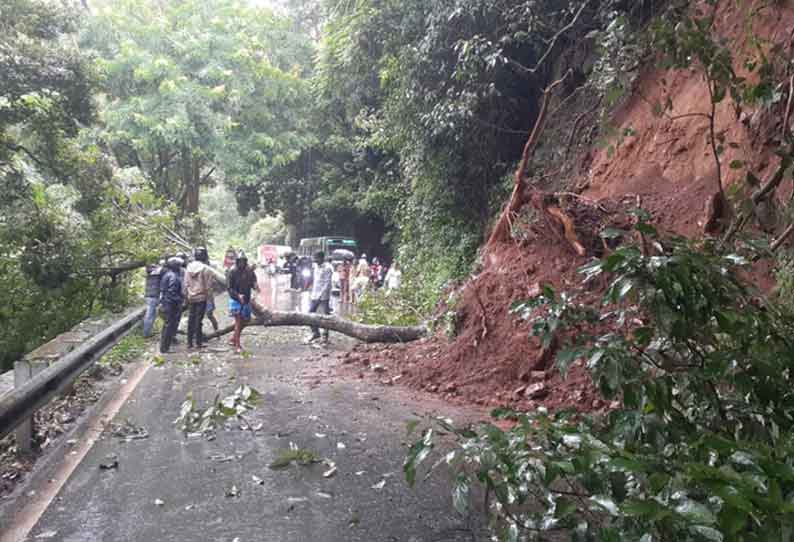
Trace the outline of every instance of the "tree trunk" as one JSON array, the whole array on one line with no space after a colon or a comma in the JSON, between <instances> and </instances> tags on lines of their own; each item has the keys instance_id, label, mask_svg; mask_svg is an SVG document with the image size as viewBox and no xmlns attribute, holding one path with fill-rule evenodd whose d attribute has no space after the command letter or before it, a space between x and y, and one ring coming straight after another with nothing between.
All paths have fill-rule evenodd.
<instances>
[{"instance_id":1,"label":"tree trunk","mask_svg":"<svg viewBox=\"0 0 794 542\"><path fill-rule=\"evenodd\" d=\"M288 223L285 225L286 233L285 244L295 249L298 247L298 236L297 232L298 228L296 224L292 223Z\"/></svg>"},{"instance_id":2,"label":"tree trunk","mask_svg":"<svg viewBox=\"0 0 794 542\"><path fill-rule=\"evenodd\" d=\"M187 147L183 147L181 159L182 163L182 178L183 188L185 195L183 210L184 215L193 215L198 213L199 209L199 197L200 181L198 161L193 158L191 150Z\"/></svg>"},{"instance_id":3,"label":"tree trunk","mask_svg":"<svg viewBox=\"0 0 794 542\"><path fill-rule=\"evenodd\" d=\"M514 175L514 188L508 202L496 223L486 244L486 251L501 243L507 242L510 238L513 219L528 200L527 189L525 175L539 142L540 137L545 127L549 100L556 87L563 83L570 72L570 69L565 75L545 88L542 100L541 107L532 130L525 144L520 162Z\"/></svg>"},{"instance_id":4,"label":"tree trunk","mask_svg":"<svg viewBox=\"0 0 794 542\"><path fill-rule=\"evenodd\" d=\"M367 343L390 343L411 342L425 337L429 331L423 326L402 327L396 326L380 326L361 324L336 317L317 314L310 314L294 312L270 311L264 309L253 301L254 312L258 316L245 326L263 326L267 327L276 326L307 326L314 325L320 328L338 332L357 339ZM233 331L232 325L207 336L207 339L217 338Z\"/></svg>"}]
</instances>

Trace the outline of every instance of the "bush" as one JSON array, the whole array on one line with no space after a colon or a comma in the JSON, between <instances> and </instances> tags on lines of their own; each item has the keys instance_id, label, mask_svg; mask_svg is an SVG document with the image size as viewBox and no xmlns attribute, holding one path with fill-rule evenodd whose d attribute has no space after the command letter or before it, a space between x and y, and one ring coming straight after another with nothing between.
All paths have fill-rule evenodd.
<instances>
[{"instance_id":1,"label":"bush","mask_svg":"<svg viewBox=\"0 0 794 542\"><path fill-rule=\"evenodd\" d=\"M403 285L397 290L389 290L385 288L367 291L359 301L353 318L360 322L370 324L401 326L408 326L419 325L431 315L437 303L439 294L420 280L414 276L407 276L403 274Z\"/></svg>"},{"instance_id":2,"label":"bush","mask_svg":"<svg viewBox=\"0 0 794 542\"><path fill-rule=\"evenodd\" d=\"M608 287L600 303L587 302L593 295L585 290L560 294L548 289L539 297L516 306L516 312L533 323L534 334L547 341L556 336L566 346L557 354L557 365L563 373L577 359L585 360L602 394L620 406L600 418L570 412L521 414L496 410L494 416L512 418L516 425L506 432L489 423L474 430L454 427L449 420L440 420L441 427L457 436L457 446L440 460L458 473L453 502L461 512L468 506L469 485L478 481L485 487L488 509L501 540L545 540L559 530L571 540L623 541L756 541L789 540L794 528L794 381L794 325L788 314L749 288L739 277L748 262L738 254L725 254L678 239L661 245L650 226L641 221L638 228L655 248L653 256L628 245L582 269L586 282L608 279ZM417 466L430 456L435 444L432 426L411 449L404 466L409 483L415 479Z\"/></svg>"}]
</instances>

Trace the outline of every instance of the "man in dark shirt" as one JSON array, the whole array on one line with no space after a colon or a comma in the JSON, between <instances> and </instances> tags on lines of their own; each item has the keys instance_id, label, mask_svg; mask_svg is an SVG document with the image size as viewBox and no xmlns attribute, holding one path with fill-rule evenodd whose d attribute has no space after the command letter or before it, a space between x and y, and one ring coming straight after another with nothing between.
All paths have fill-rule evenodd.
<instances>
[{"instance_id":1,"label":"man in dark shirt","mask_svg":"<svg viewBox=\"0 0 794 542\"><path fill-rule=\"evenodd\" d=\"M252 289L258 289L256 276L253 269L249 267L247 257L243 251L239 252L235 266L229 274L228 291L230 298L230 312L234 319L234 330L232 339L232 343L237 353L242 353L242 348L240 340L243 322L250 320L251 314Z\"/></svg>"},{"instance_id":2,"label":"man in dark shirt","mask_svg":"<svg viewBox=\"0 0 794 542\"><path fill-rule=\"evenodd\" d=\"M161 301L166 320L166 324L163 328L161 336L160 347L160 352L164 354L169 352L173 340L177 332L180 319L183 301L182 282L180 271L182 267L182 260L176 257L168 258L167 265L168 269L161 278L160 289Z\"/></svg>"}]
</instances>

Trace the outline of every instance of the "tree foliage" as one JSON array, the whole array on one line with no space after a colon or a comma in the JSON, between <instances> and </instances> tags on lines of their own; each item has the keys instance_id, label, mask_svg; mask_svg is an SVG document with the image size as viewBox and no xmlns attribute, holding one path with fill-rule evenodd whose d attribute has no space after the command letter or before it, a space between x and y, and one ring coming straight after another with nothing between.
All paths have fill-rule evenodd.
<instances>
[{"instance_id":1,"label":"tree foliage","mask_svg":"<svg viewBox=\"0 0 794 542\"><path fill-rule=\"evenodd\" d=\"M585 284L580 292L555 293L552 289L515 307L516 312L532 322L537 337L570 337L557 359L557 365L564 373L574 359L584 358L603 396L621 405L601 418L567 412L522 414L499 411L494 415L515 419L515 427L505 432L489 424L476 431L455 428L442 421L461 441L445 460L461 473L457 486L467 488L472 475L489 491L491 510L505 539L516 540L520 533L541 541L555 531L566 531L572 540L684 540L688 541L775 540L792 528L791 496L794 491L790 379L794 357L791 312L761 298L739 278L749 263L742 255L726 254L678 238L666 242L654 241L657 252L648 256L635 246L626 246L582 269ZM434 441L426 437L416 444L405 465L410 478ZM588 302L587 282L610 280L600 305ZM641 221L643 235L653 235L653 228Z\"/></svg>"},{"instance_id":2,"label":"tree foliage","mask_svg":"<svg viewBox=\"0 0 794 542\"><path fill-rule=\"evenodd\" d=\"M99 10L83 39L98 55L108 101L102 109L106 138L122 164L139 167L147 176L156 192L177 203L186 216L198 213L200 187L221 180L244 191L268 181L271 170L293 163L313 139L304 114L307 102L303 74L309 67L309 49L303 34L292 32L287 20L266 9L226 0L172 2L125 0ZM267 197L266 211L284 210L288 202ZM244 209L260 206L246 198L239 198ZM280 188L278 181L267 186Z\"/></svg>"},{"instance_id":3,"label":"tree foliage","mask_svg":"<svg viewBox=\"0 0 794 542\"><path fill-rule=\"evenodd\" d=\"M97 81L92 61L75 46L74 33L77 28L77 6L32 0L13 0L0 6L0 69L4 75L0 84L0 185L3 196L0 206L0 285L7 297L0 311L0 366L7 363L96 310L123 302L127 296L129 281L119 280L123 270L132 269L164 245L158 226L171 224L168 208L150 192L136 170L122 170L104 150L91 127L97 116L94 98Z\"/></svg>"}]
</instances>

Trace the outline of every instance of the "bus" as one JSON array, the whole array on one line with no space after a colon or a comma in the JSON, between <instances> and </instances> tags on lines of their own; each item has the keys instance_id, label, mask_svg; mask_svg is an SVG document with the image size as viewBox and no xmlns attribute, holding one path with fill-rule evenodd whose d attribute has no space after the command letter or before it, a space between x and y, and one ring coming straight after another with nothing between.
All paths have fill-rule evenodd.
<instances>
[{"instance_id":1,"label":"bus","mask_svg":"<svg viewBox=\"0 0 794 542\"><path fill-rule=\"evenodd\" d=\"M333 252L339 250L345 250L351 253L355 258L358 254L358 245L355 239L344 236L323 236L325 237L307 238L301 239L298 250L298 255L302 257L313 257L316 252L321 251L325 253L326 257L330 258Z\"/></svg>"}]
</instances>

